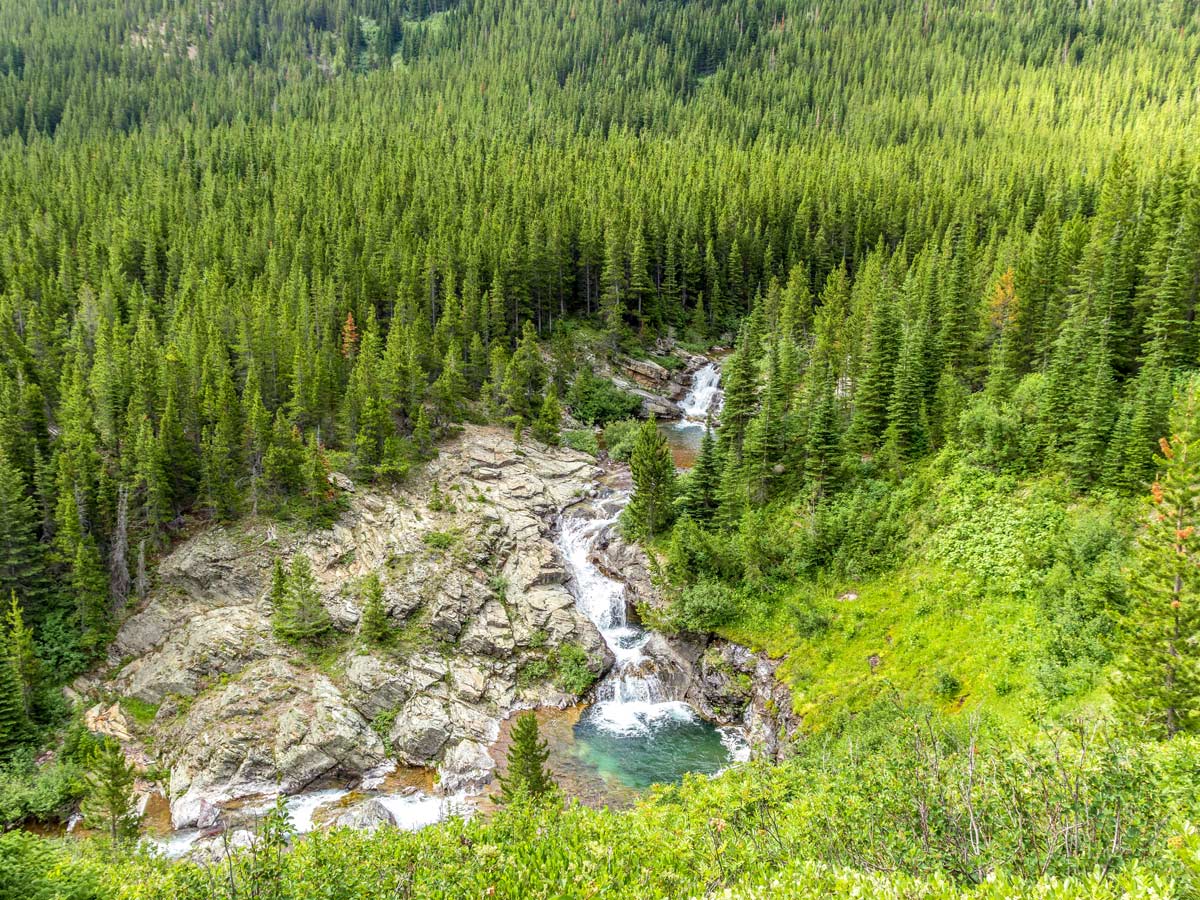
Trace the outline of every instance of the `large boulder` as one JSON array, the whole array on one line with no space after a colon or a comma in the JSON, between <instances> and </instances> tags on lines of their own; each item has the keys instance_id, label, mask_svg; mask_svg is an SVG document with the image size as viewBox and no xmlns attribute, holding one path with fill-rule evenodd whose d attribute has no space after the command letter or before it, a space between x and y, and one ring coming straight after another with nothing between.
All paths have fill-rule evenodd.
<instances>
[{"instance_id":1,"label":"large boulder","mask_svg":"<svg viewBox=\"0 0 1200 900\"><path fill-rule=\"evenodd\" d=\"M396 826L396 820L391 811L381 802L375 798L368 798L351 805L341 811L329 821L329 827L343 827L369 831L373 831L382 826Z\"/></svg>"}]
</instances>

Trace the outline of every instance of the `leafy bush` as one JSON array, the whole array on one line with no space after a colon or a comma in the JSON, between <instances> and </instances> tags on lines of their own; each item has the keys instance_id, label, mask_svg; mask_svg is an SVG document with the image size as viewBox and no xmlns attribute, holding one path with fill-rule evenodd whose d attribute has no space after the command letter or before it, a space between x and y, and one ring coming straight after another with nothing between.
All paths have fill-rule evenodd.
<instances>
[{"instance_id":1,"label":"leafy bush","mask_svg":"<svg viewBox=\"0 0 1200 900\"><path fill-rule=\"evenodd\" d=\"M205 865L139 858L71 866L57 844L38 844L14 854L11 845L35 839L0 837L0 873L12 857L52 854L58 867L40 863L17 897L38 897L25 886L101 872L105 896L125 900L227 900L247 896L363 900L393 896L428 898L453 896L577 900L596 896L656 899L705 896L715 884L729 898L857 896L869 900L1021 900L1115 900L1122 897L1183 897L1200 872L1200 842L1192 829L1172 824L1200 813L1196 737L1185 736L1163 744L1127 745L1086 725L1016 745L939 720L878 711L858 719L839 740L800 742L797 757L782 765L747 764L714 779L696 778L659 790L629 812L517 801L492 815L451 821L414 833L384 828L371 833L342 829L295 838L289 852L279 852L283 818L277 817L257 847L237 852L217 879Z\"/></svg>"},{"instance_id":2,"label":"leafy bush","mask_svg":"<svg viewBox=\"0 0 1200 900\"><path fill-rule=\"evenodd\" d=\"M550 662L542 657L527 661L518 672L517 681L519 686L524 687L543 681L549 678L552 672L552 668Z\"/></svg>"},{"instance_id":3,"label":"leafy bush","mask_svg":"<svg viewBox=\"0 0 1200 900\"><path fill-rule=\"evenodd\" d=\"M703 579L695 584L684 588L672 603L671 624L677 630L702 632L711 631L730 622L736 614L739 606L736 594L726 584L710 579Z\"/></svg>"},{"instance_id":4,"label":"leafy bush","mask_svg":"<svg viewBox=\"0 0 1200 900\"><path fill-rule=\"evenodd\" d=\"M597 675L592 669L586 652L575 643L565 643L557 649L556 682L561 689L570 694L581 695L595 682Z\"/></svg>"},{"instance_id":5,"label":"leafy bush","mask_svg":"<svg viewBox=\"0 0 1200 900\"><path fill-rule=\"evenodd\" d=\"M459 535L453 532L430 531L426 533L422 536L422 540L427 546L437 550L445 551L454 546L458 539Z\"/></svg>"},{"instance_id":6,"label":"leafy bush","mask_svg":"<svg viewBox=\"0 0 1200 900\"><path fill-rule=\"evenodd\" d=\"M960 680L955 676L948 672L942 671L936 675L933 688L934 692L937 696L947 700L955 698L961 691L962 686Z\"/></svg>"},{"instance_id":7,"label":"leafy bush","mask_svg":"<svg viewBox=\"0 0 1200 900\"><path fill-rule=\"evenodd\" d=\"M589 425L601 425L635 416L641 408L641 402L639 398L622 390L606 378L597 377L588 367L580 369L565 400L574 418Z\"/></svg>"},{"instance_id":8,"label":"leafy bush","mask_svg":"<svg viewBox=\"0 0 1200 900\"><path fill-rule=\"evenodd\" d=\"M561 436L562 443L571 448L595 456L599 454L599 444L595 432L590 429L565 430Z\"/></svg>"},{"instance_id":9,"label":"leafy bush","mask_svg":"<svg viewBox=\"0 0 1200 900\"><path fill-rule=\"evenodd\" d=\"M398 715L398 710L393 708L380 711L371 721L370 725L372 729L386 744L390 741L390 735Z\"/></svg>"},{"instance_id":10,"label":"leafy bush","mask_svg":"<svg viewBox=\"0 0 1200 900\"><path fill-rule=\"evenodd\" d=\"M7 828L28 820L46 823L65 820L85 791L82 767L75 762L63 760L39 767L17 762L0 771L0 828Z\"/></svg>"},{"instance_id":11,"label":"leafy bush","mask_svg":"<svg viewBox=\"0 0 1200 900\"><path fill-rule=\"evenodd\" d=\"M38 838L26 832L18 830L0 835L0 897L27 900L100 900L116 896L120 877L115 869L109 872L113 882L110 886L103 886L103 873L98 866L83 864L72 858L69 850L60 844Z\"/></svg>"},{"instance_id":12,"label":"leafy bush","mask_svg":"<svg viewBox=\"0 0 1200 900\"><path fill-rule=\"evenodd\" d=\"M813 603L796 603L792 609L792 621L798 635L804 638L812 638L822 633L829 627L830 621L827 612Z\"/></svg>"},{"instance_id":13,"label":"leafy bush","mask_svg":"<svg viewBox=\"0 0 1200 900\"><path fill-rule=\"evenodd\" d=\"M608 454L611 458L620 461L629 461L636 435L642 423L632 418L609 423L604 429L603 434L604 444Z\"/></svg>"}]
</instances>

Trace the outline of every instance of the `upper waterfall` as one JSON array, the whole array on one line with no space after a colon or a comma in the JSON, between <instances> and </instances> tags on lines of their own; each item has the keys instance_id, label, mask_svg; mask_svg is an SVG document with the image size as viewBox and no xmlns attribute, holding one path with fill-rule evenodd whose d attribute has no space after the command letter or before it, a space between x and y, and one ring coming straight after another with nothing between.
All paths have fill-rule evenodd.
<instances>
[{"instance_id":1,"label":"upper waterfall","mask_svg":"<svg viewBox=\"0 0 1200 900\"><path fill-rule=\"evenodd\" d=\"M710 362L696 371L689 391L680 403L680 410L685 420L704 421L711 410L715 412L719 406L721 392L720 383L720 370L716 363Z\"/></svg>"}]
</instances>

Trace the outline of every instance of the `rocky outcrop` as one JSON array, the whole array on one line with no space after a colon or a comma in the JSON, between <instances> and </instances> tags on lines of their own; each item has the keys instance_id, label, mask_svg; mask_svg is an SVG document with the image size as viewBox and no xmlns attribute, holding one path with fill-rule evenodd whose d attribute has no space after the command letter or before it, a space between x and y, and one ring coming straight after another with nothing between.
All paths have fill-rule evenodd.
<instances>
[{"instance_id":1,"label":"rocky outcrop","mask_svg":"<svg viewBox=\"0 0 1200 900\"><path fill-rule=\"evenodd\" d=\"M368 798L346 808L330 821L330 827L345 827L360 830L372 831L381 826L396 826L396 820L393 814L378 799Z\"/></svg>"},{"instance_id":2,"label":"rocky outcrop","mask_svg":"<svg viewBox=\"0 0 1200 900\"><path fill-rule=\"evenodd\" d=\"M595 671L606 671L613 661L598 632L574 606L551 532L556 511L590 491L597 475L591 458L564 448L515 443L508 431L469 427L412 483L392 492L344 484L349 510L327 531L301 532L262 522L207 529L179 546L159 565L159 584L146 603L125 622L109 651L109 669L90 688L160 706L148 736L159 763L170 769L171 816L176 827L210 824L221 807L246 796L290 793L327 779L349 784L392 758L417 766L439 766L444 789L455 790L485 778L492 764L485 748L497 737L500 721L516 708L570 701L550 682L526 683L520 672L554 648L569 641L584 649ZM267 589L273 561L307 555L338 634L319 654L282 643L272 633ZM373 651L355 636L361 612L360 579L369 573L379 574L395 639L387 649Z\"/></svg>"},{"instance_id":3,"label":"rocky outcrop","mask_svg":"<svg viewBox=\"0 0 1200 900\"><path fill-rule=\"evenodd\" d=\"M711 360L705 357L689 353L668 340L658 344L657 350L663 357L670 356L683 361L683 366L670 369L650 359L638 359L627 357L618 357L610 366L610 377L617 386L642 400L642 416L653 415L659 419L672 420L680 418L679 403L689 391L694 373Z\"/></svg>"}]
</instances>

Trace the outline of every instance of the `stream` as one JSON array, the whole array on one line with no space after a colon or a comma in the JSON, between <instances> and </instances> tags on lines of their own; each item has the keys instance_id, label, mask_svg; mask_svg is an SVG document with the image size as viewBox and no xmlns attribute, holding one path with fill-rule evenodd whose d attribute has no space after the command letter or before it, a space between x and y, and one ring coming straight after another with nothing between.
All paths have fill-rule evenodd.
<instances>
[{"instance_id":1,"label":"stream","mask_svg":"<svg viewBox=\"0 0 1200 900\"><path fill-rule=\"evenodd\" d=\"M594 703L583 711L573 729L575 756L593 767L606 782L617 782L629 788L644 789L652 784L678 782L687 773L712 774L748 756L748 748L739 728L717 728L704 720L687 703L669 697L659 678L655 660L644 651L651 633L629 620L624 584L607 577L590 558L599 535L616 523L629 497L626 491L616 491L593 506L591 517L568 511L560 522L559 544L571 579L570 586L580 610L595 624L615 658L614 666L594 691ZM678 467L689 468L703 435L708 414L717 410L720 401L719 368L710 362L696 372L690 390L681 403L682 420L662 426Z\"/></svg>"},{"instance_id":2,"label":"stream","mask_svg":"<svg viewBox=\"0 0 1200 900\"><path fill-rule=\"evenodd\" d=\"M566 514L561 522L560 541L578 607L594 623L617 660L608 674L594 689L594 703L583 710L573 728L574 755L611 785L639 790L656 783L675 783L689 773L714 774L746 756L748 749L738 728L719 728L700 718L693 708L681 700L670 699L656 673L656 661L643 650L651 633L628 620L624 585L605 576L589 557L599 535L616 521L629 496L622 491L604 501L602 509L608 516L597 518Z\"/></svg>"}]
</instances>

